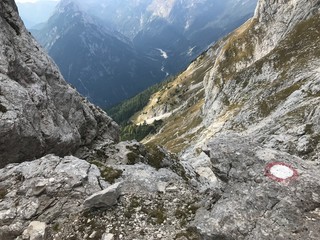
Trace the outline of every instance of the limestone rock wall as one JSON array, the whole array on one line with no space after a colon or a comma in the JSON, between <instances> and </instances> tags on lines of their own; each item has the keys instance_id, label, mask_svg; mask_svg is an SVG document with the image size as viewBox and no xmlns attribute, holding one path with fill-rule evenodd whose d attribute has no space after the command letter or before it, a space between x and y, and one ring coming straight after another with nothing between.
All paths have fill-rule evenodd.
<instances>
[{"instance_id":1,"label":"limestone rock wall","mask_svg":"<svg viewBox=\"0 0 320 240\"><path fill-rule=\"evenodd\" d=\"M272 147L308 158L311 154L314 160L318 158L318 139L319 134L318 113L319 100L318 96L319 76L319 46L320 0L304 1L274 1L260 0L254 17L222 42L222 50L214 65L205 77L204 82L205 87L204 124L207 129L213 129L213 125L219 122L222 127L219 131L233 131L253 135L268 146Z\"/></svg>"},{"instance_id":2,"label":"limestone rock wall","mask_svg":"<svg viewBox=\"0 0 320 240\"><path fill-rule=\"evenodd\" d=\"M10 163L35 159L48 153L54 153L58 155L65 155L73 152L81 146L91 144L95 141L109 139L113 141L118 141L118 126L100 109L92 105L65 82L57 67L25 28L20 18L14 0L5 0L0 2L0 166Z\"/></svg>"}]
</instances>

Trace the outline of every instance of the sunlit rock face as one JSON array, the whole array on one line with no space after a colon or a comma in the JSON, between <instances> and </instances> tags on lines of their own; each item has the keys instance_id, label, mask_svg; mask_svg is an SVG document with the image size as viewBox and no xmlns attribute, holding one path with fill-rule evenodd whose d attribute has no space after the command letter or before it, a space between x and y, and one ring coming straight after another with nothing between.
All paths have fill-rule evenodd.
<instances>
[{"instance_id":1,"label":"sunlit rock face","mask_svg":"<svg viewBox=\"0 0 320 240\"><path fill-rule=\"evenodd\" d=\"M254 17L242 26L222 42L220 51L214 65L204 79L205 88L204 123L208 128L219 119L224 119L223 129L252 134L267 146L275 148L309 158L318 159L319 114L319 99L318 99L320 67L318 59L320 55L317 46L319 42L319 31L317 25L319 21L319 1L260 1Z\"/></svg>"}]
</instances>

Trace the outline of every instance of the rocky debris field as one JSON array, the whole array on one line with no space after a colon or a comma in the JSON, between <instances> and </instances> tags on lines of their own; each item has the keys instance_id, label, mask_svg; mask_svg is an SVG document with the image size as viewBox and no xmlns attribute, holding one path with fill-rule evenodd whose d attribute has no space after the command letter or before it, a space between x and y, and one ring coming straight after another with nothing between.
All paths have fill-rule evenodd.
<instances>
[{"instance_id":1,"label":"rocky debris field","mask_svg":"<svg viewBox=\"0 0 320 240\"><path fill-rule=\"evenodd\" d=\"M96 210L86 211L76 215L62 225L57 227L58 230L52 232L52 239L107 239L106 235L113 239L187 239L192 236L192 239L199 239L198 233L188 227L188 222L194 219L195 212L199 206L196 203L196 199L191 191L174 186L167 188L165 193L161 192L143 195L131 193L132 194L125 194L119 198L118 204L105 210Z\"/></svg>"},{"instance_id":2,"label":"rocky debris field","mask_svg":"<svg viewBox=\"0 0 320 240\"><path fill-rule=\"evenodd\" d=\"M59 158L51 154L38 160L17 164L12 164L0 170L1 181L0 188L0 239L114 239L182 239L187 236L194 236L196 240L197 233L189 228L188 223L193 220L197 209L200 207L198 201L198 191L190 187L184 179L169 169L165 168L156 169L143 163L137 163L133 165L113 165L108 168L122 172L112 180L113 184L106 181L97 166L74 157ZM100 162L99 168L105 171L105 166Z\"/></svg>"},{"instance_id":3,"label":"rocky debris field","mask_svg":"<svg viewBox=\"0 0 320 240\"><path fill-rule=\"evenodd\" d=\"M198 165L205 164L217 178L213 182L210 175L193 172L186 166L178 165L186 171L174 171L168 162L177 160L163 153L163 158L167 163L166 167L155 168L149 165L141 154L138 162L127 164L108 164L100 152L100 159L92 164L74 157L61 158L50 155L35 161L9 165L0 171L0 239L46 239L50 240L71 239L94 239L98 240L113 239L223 239L298 239L305 237L312 239L319 239L320 201L319 166L317 162L305 161L298 157L279 151L263 147L252 138L233 134L222 134L211 141L204 152L207 158L198 159ZM142 146L136 142L123 142L135 151ZM203 183L210 182L205 189ZM105 178L111 174L114 178ZM127 154L133 154L131 149Z\"/></svg>"}]
</instances>

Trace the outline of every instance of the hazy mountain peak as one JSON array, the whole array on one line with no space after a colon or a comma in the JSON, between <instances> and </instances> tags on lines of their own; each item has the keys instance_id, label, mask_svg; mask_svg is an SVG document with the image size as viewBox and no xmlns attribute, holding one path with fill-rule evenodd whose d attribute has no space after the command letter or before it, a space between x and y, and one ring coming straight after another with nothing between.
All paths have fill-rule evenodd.
<instances>
[{"instance_id":1,"label":"hazy mountain peak","mask_svg":"<svg viewBox=\"0 0 320 240\"><path fill-rule=\"evenodd\" d=\"M77 12L75 11L80 11L80 8L78 4L75 0L61 0L58 5L57 4L56 11L57 11L61 13L69 11L72 11Z\"/></svg>"},{"instance_id":2,"label":"hazy mountain peak","mask_svg":"<svg viewBox=\"0 0 320 240\"><path fill-rule=\"evenodd\" d=\"M147 8L148 11L152 12L152 15L164 18L168 18L176 2L176 0L169 0L165 1L161 0L153 0L153 1Z\"/></svg>"}]
</instances>

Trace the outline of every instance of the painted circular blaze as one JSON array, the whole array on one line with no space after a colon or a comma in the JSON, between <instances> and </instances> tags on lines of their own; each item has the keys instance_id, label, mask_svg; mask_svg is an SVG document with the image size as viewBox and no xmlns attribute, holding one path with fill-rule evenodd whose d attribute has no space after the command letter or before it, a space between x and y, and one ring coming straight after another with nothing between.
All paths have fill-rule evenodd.
<instances>
[{"instance_id":1,"label":"painted circular blaze","mask_svg":"<svg viewBox=\"0 0 320 240\"><path fill-rule=\"evenodd\" d=\"M288 164L281 162L272 162L267 165L265 169L265 175L274 180L278 182L288 182L297 178L298 176L298 171Z\"/></svg>"}]
</instances>

